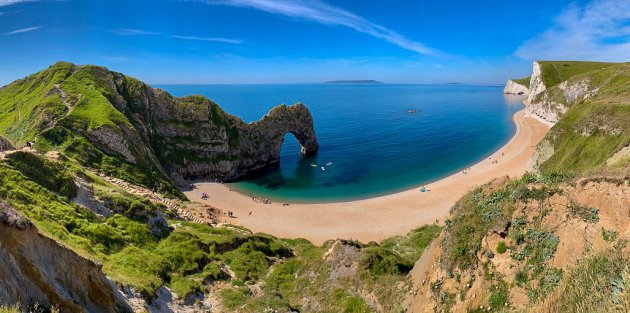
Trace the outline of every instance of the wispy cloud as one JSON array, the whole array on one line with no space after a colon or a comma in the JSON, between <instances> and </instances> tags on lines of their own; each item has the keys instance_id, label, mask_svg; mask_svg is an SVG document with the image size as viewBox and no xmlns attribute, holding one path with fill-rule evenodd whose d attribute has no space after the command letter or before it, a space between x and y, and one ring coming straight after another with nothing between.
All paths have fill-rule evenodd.
<instances>
[{"instance_id":1,"label":"wispy cloud","mask_svg":"<svg viewBox=\"0 0 630 313\"><path fill-rule=\"evenodd\" d=\"M125 36L145 36L160 35L160 33L151 31L136 29L122 28L118 28L120 29L112 30L112 32L118 35Z\"/></svg>"},{"instance_id":2,"label":"wispy cloud","mask_svg":"<svg viewBox=\"0 0 630 313\"><path fill-rule=\"evenodd\" d=\"M31 27L19 29L9 32L5 33L5 35L13 35L18 34L25 33L37 30L41 28L41 26L37 26L35 27Z\"/></svg>"},{"instance_id":3,"label":"wispy cloud","mask_svg":"<svg viewBox=\"0 0 630 313\"><path fill-rule=\"evenodd\" d=\"M396 45L404 49L427 55L437 54L437 50L429 47L419 42L411 40L396 32L380 25L371 22L360 16L318 0L277 0L273 1L267 0L201 0L202 2L215 5L225 5L241 7L247 7L256 9L275 14L283 15L288 17L312 21L331 26L342 26L350 28L356 31L370 35Z\"/></svg>"},{"instance_id":4,"label":"wispy cloud","mask_svg":"<svg viewBox=\"0 0 630 313\"><path fill-rule=\"evenodd\" d=\"M552 27L535 37L525 42L516 50L515 55L521 58L529 60L538 59L574 59L620 61L628 61L630 57L630 0L596 0L583 7L573 5L567 8L555 19Z\"/></svg>"},{"instance_id":5,"label":"wispy cloud","mask_svg":"<svg viewBox=\"0 0 630 313\"><path fill-rule=\"evenodd\" d=\"M33 2L37 0L0 0L0 7L7 6L20 3L27 2Z\"/></svg>"},{"instance_id":6,"label":"wispy cloud","mask_svg":"<svg viewBox=\"0 0 630 313\"><path fill-rule=\"evenodd\" d=\"M239 39L235 39L218 37L206 37L188 36L174 35L169 36L172 38L184 40L201 41L213 42L217 42L231 44L239 44L243 43L243 41Z\"/></svg>"}]
</instances>

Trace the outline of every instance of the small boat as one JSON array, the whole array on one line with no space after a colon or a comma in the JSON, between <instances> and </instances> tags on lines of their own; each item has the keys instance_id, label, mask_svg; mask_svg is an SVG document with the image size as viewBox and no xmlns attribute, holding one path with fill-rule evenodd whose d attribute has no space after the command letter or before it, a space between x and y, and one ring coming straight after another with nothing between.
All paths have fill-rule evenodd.
<instances>
[{"instance_id":1,"label":"small boat","mask_svg":"<svg viewBox=\"0 0 630 313\"><path fill-rule=\"evenodd\" d=\"M413 109L410 109L406 111L411 114L417 113L417 110Z\"/></svg>"},{"instance_id":2,"label":"small boat","mask_svg":"<svg viewBox=\"0 0 630 313\"><path fill-rule=\"evenodd\" d=\"M325 165L329 166L333 164L332 162L325 163L327 164Z\"/></svg>"},{"instance_id":3,"label":"small boat","mask_svg":"<svg viewBox=\"0 0 630 313\"><path fill-rule=\"evenodd\" d=\"M321 167L322 171L325 171L325 168L323 166Z\"/></svg>"},{"instance_id":4,"label":"small boat","mask_svg":"<svg viewBox=\"0 0 630 313\"><path fill-rule=\"evenodd\" d=\"M311 163L312 168L313 167L317 167L317 164L313 163Z\"/></svg>"}]
</instances>

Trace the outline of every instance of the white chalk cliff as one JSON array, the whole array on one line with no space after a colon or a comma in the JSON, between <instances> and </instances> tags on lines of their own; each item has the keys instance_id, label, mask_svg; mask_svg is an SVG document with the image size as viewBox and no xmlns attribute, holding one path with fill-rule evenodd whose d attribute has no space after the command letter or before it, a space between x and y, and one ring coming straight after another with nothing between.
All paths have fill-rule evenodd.
<instances>
[{"instance_id":1,"label":"white chalk cliff","mask_svg":"<svg viewBox=\"0 0 630 313\"><path fill-rule=\"evenodd\" d=\"M504 94L522 95L526 95L529 94L529 88L510 79L507 83L504 89Z\"/></svg>"}]
</instances>

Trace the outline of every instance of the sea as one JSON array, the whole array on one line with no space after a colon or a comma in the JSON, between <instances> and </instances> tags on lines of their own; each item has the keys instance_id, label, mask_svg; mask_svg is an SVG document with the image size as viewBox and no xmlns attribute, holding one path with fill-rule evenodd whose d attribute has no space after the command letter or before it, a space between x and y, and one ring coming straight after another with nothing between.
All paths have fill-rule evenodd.
<instances>
[{"instance_id":1,"label":"sea","mask_svg":"<svg viewBox=\"0 0 630 313\"><path fill-rule=\"evenodd\" d=\"M512 115L522 108L523 97L504 95L501 86L489 86L450 84L417 85L411 84L322 83L318 84L206 85L156 85L176 96L196 94L206 96L218 104L227 112L237 116L247 122L258 120L276 105L300 102L306 105L312 113L320 148L316 155L304 158L300 154L300 147L292 134L286 134L281 151L280 166L254 178L229 184L232 188L246 194L278 201L309 203L321 203L356 200L393 193L426 185L470 166L487 157L509 141L515 132Z\"/></svg>"}]
</instances>

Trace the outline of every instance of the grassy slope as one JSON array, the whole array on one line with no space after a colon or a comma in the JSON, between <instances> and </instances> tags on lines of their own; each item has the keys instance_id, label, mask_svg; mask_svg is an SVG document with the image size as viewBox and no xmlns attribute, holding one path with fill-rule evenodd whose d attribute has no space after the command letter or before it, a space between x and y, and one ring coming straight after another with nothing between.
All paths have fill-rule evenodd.
<instances>
[{"instance_id":1,"label":"grassy slope","mask_svg":"<svg viewBox=\"0 0 630 313\"><path fill-rule=\"evenodd\" d=\"M630 64L620 64L575 76L573 80L588 79L594 88L599 88L597 95L585 101L574 103L560 120L551 130L547 136L551 141L555 151L552 157L541 165L541 170L546 172L557 171L569 172L580 174L600 169L611 155L630 143Z\"/></svg>"},{"instance_id":2,"label":"grassy slope","mask_svg":"<svg viewBox=\"0 0 630 313\"><path fill-rule=\"evenodd\" d=\"M169 286L176 294L183 295L208 291L208 281L223 283L226 287L219 291L226 307L236 310L254 312L270 307L283 311L301 307L306 299L317 299L322 311L370 312L374 310L357 294L357 290L370 290L387 311L397 311L405 291L395 286L408 280L407 274L426 246L441 230L436 226L425 226L413 231L407 236L398 236L384 241L382 245L372 244L366 246L360 245L360 255L356 258L361 265L357 276L344 279L333 285L328 283L329 266L322 256L327 248L315 246L304 240L283 240L234 227L215 227L173 220L169 222L175 228L167 237L157 238L152 234L145 218L140 217L139 212L162 211L166 209L129 194L84 171L81 165L68 158L63 163L47 160L32 154L15 155L6 161L0 161L0 198L33 221L42 232L66 245L84 256L101 262L105 273L119 284L132 286L149 299L161 285ZM56 177L70 177L78 175L90 181L96 195L114 211L119 213L108 218L100 217L70 202L64 188L38 176L29 169L34 164L38 164L42 171ZM247 286L262 285L263 294L254 296ZM229 267L236 277L230 277L224 267Z\"/></svg>"},{"instance_id":3,"label":"grassy slope","mask_svg":"<svg viewBox=\"0 0 630 313\"><path fill-rule=\"evenodd\" d=\"M26 141L31 140L45 127L46 121L56 119L64 115L67 111L58 94L50 93L54 86L62 82L71 74L73 64L60 62L48 69L26 77L0 89L0 132L15 145L22 146Z\"/></svg>"},{"instance_id":4,"label":"grassy slope","mask_svg":"<svg viewBox=\"0 0 630 313\"><path fill-rule=\"evenodd\" d=\"M599 70L608 67L617 65L620 63L591 62L579 61L537 61L541 65L542 79L546 87L549 88L573 77L590 71Z\"/></svg>"},{"instance_id":5,"label":"grassy slope","mask_svg":"<svg viewBox=\"0 0 630 313\"><path fill-rule=\"evenodd\" d=\"M123 129L136 132L128 117L117 109L111 101L117 97L117 90L108 85L107 81L113 74L102 67L90 66L78 67L68 62L59 62L48 68L0 89L0 134L20 148L27 141L32 141L37 137L36 148L41 151L58 150L79 161L86 166L100 170L110 175L141 185L156 189L172 197L184 198L172 181L156 163L137 149L135 143L130 143L129 149L134 155L139 164L131 164L118 156L105 153L102 149L87 139L86 134L101 127L106 127L123 136ZM68 110L62 100L56 86L65 91L73 110ZM125 77L133 86L135 79Z\"/></svg>"},{"instance_id":6,"label":"grassy slope","mask_svg":"<svg viewBox=\"0 0 630 313\"><path fill-rule=\"evenodd\" d=\"M547 137L554 147L554 155L541 166L542 175L528 174L518 180L512 180L497 190L490 192L481 187L464 196L452 209L450 219L446 221L441 251L442 264L455 278L472 269L481 267L490 297L484 307L493 310L506 310L505 305L509 306L509 290L516 287L525 289L531 303L538 303L537 310L552 312L617 310L621 312L630 305L630 290L625 285L630 279L630 272L627 265L629 256L616 250L604 251L584 259L571 271L565 273L549 264L559 243L552 229L540 228L541 222L547 213L545 203L549 197L558 192L557 185L562 182L572 182L572 177L602 169L607 159L621 148L630 144L630 63L621 64L586 62L541 62L543 66L543 75L550 94L562 94L557 85L568 78L574 81L587 79L593 88L599 88L597 95L585 101L572 104L566 113L552 129ZM478 257L479 251L483 251L482 238L491 234L496 227L502 229L504 224L509 230L507 236L515 244L510 247L512 266L519 268L515 277L497 278ZM439 309L449 310L458 296L463 298L466 294L465 288L460 294L451 294L441 289L441 283L433 287ZM512 218L525 204L534 202L541 206L538 215ZM597 211L589 208L577 208L576 213L581 219L589 220L597 216ZM624 172L625 168L607 168L608 173ZM555 101L566 101L563 97Z\"/></svg>"},{"instance_id":7,"label":"grassy slope","mask_svg":"<svg viewBox=\"0 0 630 313\"><path fill-rule=\"evenodd\" d=\"M528 76L528 77L517 79L512 79L514 82L527 87L528 89L530 86L531 76Z\"/></svg>"}]
</instances>

